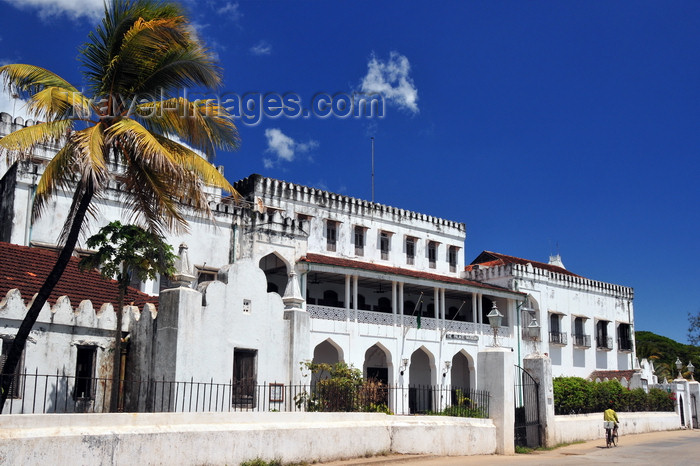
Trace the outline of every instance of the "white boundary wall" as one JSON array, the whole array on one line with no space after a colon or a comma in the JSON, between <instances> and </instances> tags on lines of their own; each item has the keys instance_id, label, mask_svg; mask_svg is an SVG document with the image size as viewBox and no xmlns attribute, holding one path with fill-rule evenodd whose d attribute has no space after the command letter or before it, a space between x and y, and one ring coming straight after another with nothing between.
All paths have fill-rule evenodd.
<instances>
[{"instance_id":1,"label":"white boundary wall","mask_svg":"<svg viewBox=\"0 0 700 466\"><path fill-rule=\"evenodd\" d=\"M42 465L47 464L99 465L156 464L179 465L202 464L237 464L250 459L260 458L268 461L279 458L282 462L325 461L389 452L415 454L460 455L493 454L496 449L496 429L490 419L474 419L432 416L409 417L370 413L174 413L140 414L81 414L13 415L2 416L0 434L0 464Z\"/></svg>"},{"instance_id":2,"label":"white boundary wall","mask_svg":"<svg viewBox=\"0 0 700 466\"><path fill-rule=\"evenodd\" d=\"M554 444L568 443L579 441L592 440L597 438L604 439L603 413L598 413L575 415L555 415ZM628 413L618 413L619 422L619 436L658 431L676 430L681 428L679 415L674 412L648 412Z\"/></svg>"}]
</instances>

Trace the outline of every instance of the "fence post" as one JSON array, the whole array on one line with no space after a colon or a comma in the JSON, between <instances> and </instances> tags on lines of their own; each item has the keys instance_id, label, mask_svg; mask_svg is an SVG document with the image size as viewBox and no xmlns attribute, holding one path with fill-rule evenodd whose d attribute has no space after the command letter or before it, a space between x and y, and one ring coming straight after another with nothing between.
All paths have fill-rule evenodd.
<instances>
[{"instance_id":1,"label":"fence post","mask_svg":"<svg viewBox=\"0 0 700 466\"><path fill-rule=\"evenodd\" d=\"M510 348L490 347L478 353L477 360L478 373L477 380L477 389L488 391L491 395L489 409L490 416L496 428L496 453L504 455L514 455L514 426L515 418L514 395L514 354Z\"/></svg>"},{"instance_id":2,"label":"fence post","mask_svg":"<svg viewBox=\"0 0 700 466\"><path fill-rule=\"evenodd\" d=\"M551 359L543 354L535 353L524 358L523 363L523 367L535 380L539 384L538 399L540 427L540 439L543 446L550 447L556 445L555 418L553 399L553 384Z\"/></svg>"}]
</instances>

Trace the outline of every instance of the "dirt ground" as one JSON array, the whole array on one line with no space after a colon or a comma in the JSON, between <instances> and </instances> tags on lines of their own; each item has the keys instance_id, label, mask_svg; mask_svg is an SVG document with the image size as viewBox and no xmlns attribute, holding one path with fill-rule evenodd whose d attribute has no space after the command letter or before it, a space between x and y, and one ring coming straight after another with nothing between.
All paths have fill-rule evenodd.
<instances>
[{"instance_id":1,"label":"dirt ground","mask_svg":"<svg viewBox=\"0 0 700 466\"><path fill-rule=\"evenodd\" d=\"M452 457L423 455L392 455L353 459L316 464L331 466L372 465L372 466L389 465L395 466L404 465L424 466L516 464L529 465L552 464L560 465L596 463L601 464L627 463L644 464L700 464L700 430L677 430L625 436L621 436L618 447L609 449L605 447L605 440L598 439L545 451L536 451L529 454L517 454L513 456L485 455Z\"/></svg>"}]
</instances>

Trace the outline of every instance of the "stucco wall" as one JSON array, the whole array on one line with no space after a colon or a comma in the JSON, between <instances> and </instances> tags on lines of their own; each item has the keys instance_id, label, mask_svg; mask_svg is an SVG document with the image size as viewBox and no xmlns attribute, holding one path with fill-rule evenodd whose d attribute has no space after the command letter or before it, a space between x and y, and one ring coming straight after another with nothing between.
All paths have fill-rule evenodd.
<instances>
[{"instance_id":1,"label":"stucco wall","mask_svg":"<svg viewBox=\"0 0 700 466\"><path fill-rule=\"evenodd\" d=\"M558 444L599 438L603 440L605 432L603 425L603 416L602 413L571 415L555 415L554 443ZM619 436L657 431L674 430L680 428L680 420L678 414L671 412L643 412L639 413L617 413L620 421Z\"/></svg>"},{"instance_id":2,"label":"stucco wall","mask_svg":"<svg viewBox=\"0 0 700 466\"><path fill-rule=\"evenodd\" d=\"M495 449L495 428L490 420L437 417L408 417L369 413L180 413L174 414L46 415L3 416L3 428L0 432L0 464L70 464L79 465L162 464L175 465L198 464L239 464L243 461L256 458L268 460L278 459L284 462L323 461L389 452L446 455L492 454Z\"/></svg>"}]
</instances>

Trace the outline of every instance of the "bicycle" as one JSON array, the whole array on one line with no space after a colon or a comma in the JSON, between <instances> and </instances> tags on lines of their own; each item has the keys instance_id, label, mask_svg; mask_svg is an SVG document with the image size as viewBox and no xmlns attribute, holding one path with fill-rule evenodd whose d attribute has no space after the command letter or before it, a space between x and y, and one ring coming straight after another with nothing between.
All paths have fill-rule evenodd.
<instances>
[{"instance_id":1,"label":"bicycle","mask_svg":"<svg viewBox=\"0 0 700 466\"><path fill-rule=\"evenodd\" d=\"M604 426L606 433L606 447L610 449L611 445L616 447L618 443L618 434L617 430L613 421L604 421Z\"/></svg>"}]
</instances>

